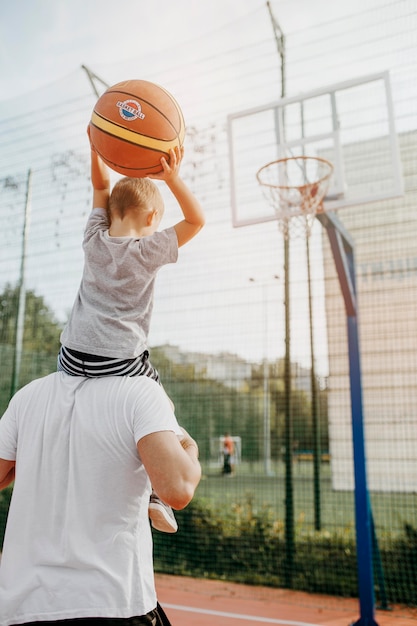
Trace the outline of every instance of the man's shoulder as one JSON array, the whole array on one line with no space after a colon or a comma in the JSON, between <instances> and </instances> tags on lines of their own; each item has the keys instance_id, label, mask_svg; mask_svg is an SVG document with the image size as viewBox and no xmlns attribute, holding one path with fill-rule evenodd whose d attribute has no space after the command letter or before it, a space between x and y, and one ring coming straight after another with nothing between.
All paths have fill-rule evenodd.
<instances>
[{"instance_id":1,"label":"man's shoulder","mask_svg":"<svg viewBox=\"0 0 417 626\"><path fill-rule=\"evenodd\" d=\"M21 397L29 395L41 394L44 396L47 392L51 392L61 395L67 392L74 393L78 388L83 387L87 390L92 390L94 386L104 396L109 395L116 395L130 393L139 397L142 397L148 394L157 396L164 393L161 386L157 382L150 378L145 376L114 376L90 378L79 376L73 376L61 371L51 373L43 377L34 380L28 383L16 393L14 397Z\"/></svg>"},{"instance_id":2,"label":"man's shoulder","mask_svg":"<svg viewBox=\"0 0 417 626\"><path fill-rule=\"evenodd\" d=\"M117 398L119 402L122 396L125 401L129 398L134 400L136 398L142 400L147 397L157 397L164 393L161 385L154 380L146 376L103 376L105 377L87 378L82 379L86 382L86 387L93 390L93 386L102 397L109 399L110 397Z\"/></svg>"},{"instance_id":3,"label":"man's shoulder","mask_svg":"<svg viewBox=\"0 0 417 626\"><path fill-rule=\"evenodd\" d=\"M23 398L29 395L34 396L40 394L44 396L47 391L52 391L56 390L58 393L69 387L74 388L81 384L84 379L83 377L70 376L63 372L54 372L33 380L17 391L14 397L17 398Z\"/></svg>"},{"instance_id":4,"label":"man's shoulder","mask_svg":"<svg viewBox=\"0 0 417 626\"><path fill-rule=\"evenodd\" d=\"M30 393L34 392L37 388L46 386L50 386L52 387L55 381L57 376L59 376L58 372L54 372L33 380L29 382L23 387L18 390L15 395L17 396L22 395L28 392Z\"/></svg>"},{"instance_id":5,"label":"man's shoulder","mask_svg":"<svg viewBox=\"0 0 417 626\"><path fill-rule=\"evenodd\" d=\"M122 390L127 393L131 392L142 397L147 394L153 394L158 395L163 392L161 385L151 378L146 376L111 376L111 385L114 390ZM108 385L110 381L108 377L103 377L100 379L92 379L95 380L101 380L104 386Z\"/></svg>"}]
</instances>

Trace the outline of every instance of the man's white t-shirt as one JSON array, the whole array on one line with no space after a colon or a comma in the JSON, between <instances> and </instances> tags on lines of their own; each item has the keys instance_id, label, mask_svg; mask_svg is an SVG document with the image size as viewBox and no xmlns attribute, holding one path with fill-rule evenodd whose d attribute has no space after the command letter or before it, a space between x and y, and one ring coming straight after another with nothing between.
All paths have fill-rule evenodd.
<instances>
[{"instance_id":1,"label":"man's white t-shirt","mask_svg":"<svg viewBox=\"0 0 417 626\"><path fill-rule=\"evenodd\" d=\"M0 626L42 620L46 621L84 617L129 617L145 614L155 608L157 602L154 581L151 532L148 517L148 508L151 484L137 452L136 442L150 433L169 430L181 434L166 394L156 382L146 377L112 377L87 379L58 372L29 384L15 395L0 422L0 458L16 461L16 478L10 507L0 568Z\"/></svg>"}]
</instances>

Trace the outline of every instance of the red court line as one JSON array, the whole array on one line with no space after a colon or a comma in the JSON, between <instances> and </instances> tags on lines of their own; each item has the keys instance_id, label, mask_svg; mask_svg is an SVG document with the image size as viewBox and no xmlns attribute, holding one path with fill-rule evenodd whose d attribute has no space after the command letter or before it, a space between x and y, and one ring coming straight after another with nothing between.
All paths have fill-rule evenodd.
<instances>
[{"instance_id":1,"label":"red court line","mask_svg":"<svg viewBox=\"0 0 417 626\"><path fill-rule=\"evenodd\" d=\"M348 626L359 620L359 609L358 600L338 598L330 596L316 595L279 589L256 587L227 582L160 575L156 575L156 584L159 600L174 626L212 626L216 624L223 626L260 626L270 624L282 626ZM395 610L376 612L376 620L379 626L417 626L417 611L413 614L412 610L395 608Z\"/></svg>"}]
</instances>

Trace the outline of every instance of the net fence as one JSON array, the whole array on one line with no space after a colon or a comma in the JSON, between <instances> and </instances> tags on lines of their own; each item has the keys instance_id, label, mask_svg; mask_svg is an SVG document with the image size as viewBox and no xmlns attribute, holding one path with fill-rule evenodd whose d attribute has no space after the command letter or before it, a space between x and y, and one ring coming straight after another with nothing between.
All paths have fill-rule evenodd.
<instances>
[{"instance_id":1,"label":"net fence","mask_svg":"<svg viewBox=\"0 0 417 626\"><path fill-rule=\"evenodd\" d=\"M346 321L340 289L325 232L315 221L308 244L302 237L290 242L291 361L289 371L284 359L284 240L275 222L234 230L230 221L229 170L226 118L231 111L274 100L280 92L279 61L265 10L248 17L253 27L251 39L240 44L228 36L210 56L198 55L192 41L176 51L177 55L157 55L147 62L145 74L140 59L92 68L110 85L127 74L163 84L181 102L187 124L183 176L205 207L208 224L197 238L182 249L177 265L164 268L158 275L150 337L151 356L176 407L179 421L199 442L204 475L194 501L177 515L180 531L175 535L154 534L156 567L159 571L356 597L358 593L353 472ZM288 94L370 72L390 69L405 188L404 198L344 209L339 216L355 241L366 438L373 531L375 590L378 604L385 608L401 603L412 617L417 603L417 255L417 179L416 47L417 7L412 0L403 0L355 13L343 20L331 20L311 29L286 34ZM60 332L75 297L82 270L81 236L91 203L88 142L85 131L96 97L82 68L20 101L0 101L0 209L2 220L0 235L0 408L3 412L13 391L35 378L55 370ZM366 159L367 141L358 139L350 148L347 176L371 179L377 165ZM22 351L17 360L16 340L23 251L25 259L25 303ZM179 221L178 207L161 184L166 206L163 226ZM230 473L225 471L222 444L227 432L234 438L235 452ZM11 490L0 491L0 524L2 537ZM29 174L31 181L30 213L26 212ZM308 294L308 261L312 296L311 319ZM292 379L290 399L285 391L287 375ZM256 129L247 140L255 141Z\"/></svg>"}]
</instances>

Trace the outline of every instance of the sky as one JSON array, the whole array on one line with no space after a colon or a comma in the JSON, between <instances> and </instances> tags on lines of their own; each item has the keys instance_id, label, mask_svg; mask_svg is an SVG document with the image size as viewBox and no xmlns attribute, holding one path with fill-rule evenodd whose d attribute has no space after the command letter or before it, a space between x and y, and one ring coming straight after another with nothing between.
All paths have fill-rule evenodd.
<instances>
[{"instance_id":1,"label":"sky","mask_svg":"<svg viewBox=\"0 0 417 626\"><path fill-rule=\"evenodd\" d=\"M63 78L74 75L81 65L86 65L109 81L112 74L110 65L114 63L119 72L125 61L140 59L141 63L157 57L159 63L166 50L168 67L175 67L176 59L196 46L207 45L208 56L216 55L226 37L233 33L233 46L239 48L250 44L251 37L259 36L259 32L245 32L245 27L262 22L266 38L273 39L266 0L211 0L208 4L193 0L136 0L125 6L114 0L15 0L0 3L0 102L8 112L6 119L10 117L11 101L14 116L19 105L29 109L36 97L45 98L43 87L53 85L54 89L44 91L57 93L60 99L64 97L60 90ZM364 5L362 0L284 0L271 0L270 6L285 34L301 33L312 26L326 23L345 15L353 15ZM255 303L253 316L261 323L265 310L262 283L268 281L275 283L275 271L256 276L257 284L252 285ZM263 356L270 348L272 358L277 342L265 349L254 336L257 343L255 349L247 342L244 348L254 357L254 349ZM386 4L390 0L367 0L366 7ZM226 287L221 283L221 304L223 312ZM245 292L250 273L241 280L241 290ZM273 301L268 310L268 316L277 316ZM252 15L259 17L263 12L266 19L247 19ZM196 338L190 334L189 343L196 344ZM231 351L238 350L230 337ZM236 268L241 274L243 269L230 267L230 276ZM212 269L216 280L221 274ZM210 249L211 242L207 242L207 254ZM236 333L236 340L241 344L240 336ZM163 327L155 322L154 329Z\"/></svg>"},{"instance_id":2,"label":"sky","mask_svg":"<svg viewBox=\"0 0 417 626\"><path fill-rule=\"evenodd\" d=\"M197 45L201 36L213 33L213 47L222 28L260 10L268 11L266 0L213 0L204 3L193 0L134 0L128 4L113 0L15 0L0 3L0 101L23 95L39 87L64 77L84 64L90 67L118 61L167 49L172 55L172 47L195 40ZM271 0L270 5L274 15L284 32L289 33L351 13L362 4L362 0L298 0ZM367 6L377 5L384 0L368 0ZM237 28L236 37L246 37Z\"/></svg>"}]
</instances>

